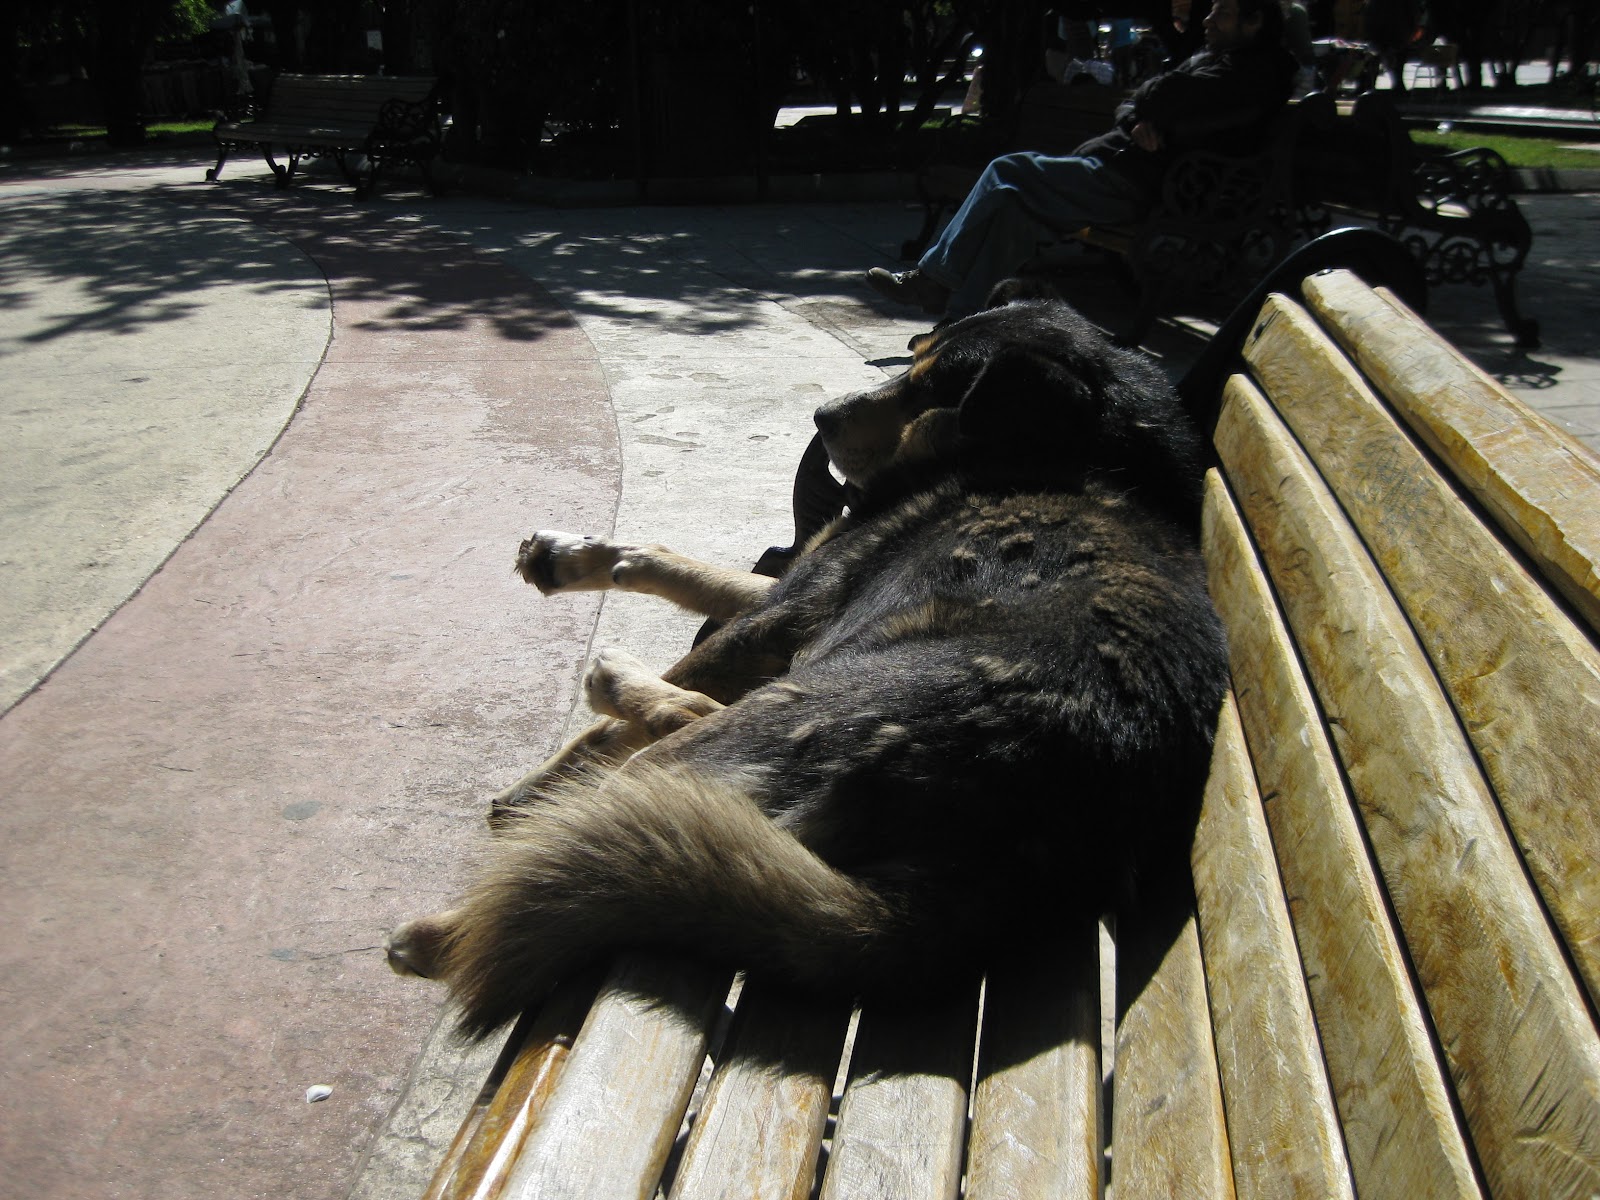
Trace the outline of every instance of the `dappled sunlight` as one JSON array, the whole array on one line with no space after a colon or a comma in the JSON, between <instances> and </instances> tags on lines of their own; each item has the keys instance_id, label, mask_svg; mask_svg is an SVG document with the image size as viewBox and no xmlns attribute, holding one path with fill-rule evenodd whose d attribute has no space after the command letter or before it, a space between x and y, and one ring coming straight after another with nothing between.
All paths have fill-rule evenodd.
<instances>
[{"instance_id":1,"label":"dappled sunlight","mask_svg":"<svg viewBox=\"0 0 1600 1200\"><path fill-rule=\"evenodd\" d=\"M189 318L205 305L208 290L245 286L267 294L302 285L285 281L279 264L257 250L265 235L235 215L190 210L146 195L51 193L0 197L0 308L28 312L25 321L5 327L0 345L37 344L88 331L124 334ZM52 303L53 289L71 291L70 303Z\"/></svg>"},{"instance_id":2,"label":"dappled sunlight","mask_svg":"<svg viewBox=\"0 0 1600 1200\"><path fill-rule=\"evenodd\" d=\"M778 307L813 300L859 306L865 320L874 301L859 279L900 238L904 215L894 206L873 205L847 209L848 219L841 221L833 206L767 205L700 207L645 206L583 210L523 209L508 204L491 208L469 202L430 208L426 217L482 246L502 253L534 277L559 290L564 303L581 319L649 322L652 328L686 336L727 334L760 328L778 318Z\"/></svg>"},{"instance_id":3,"label":"dappled sunlight","mask_svg":"<svg viewBox=\"0 0 1600 1200\"><path fill-rule=\"evenodd\" d=\"M291 241L318 262L333 282L335 303L351 308L344 327L370 333L438 333L477 330L514 343L529 343L572 328L570 319L557 304L547 302L538 288L521 280L486 290L480 273L455 272L451 266L483 259L463 240L416 221L391 202L354 203L347 190L329 191L300 187L287 194L247 183L181 192L184 202L206 211L226 208Z\"/></svg>"}]
</instances>

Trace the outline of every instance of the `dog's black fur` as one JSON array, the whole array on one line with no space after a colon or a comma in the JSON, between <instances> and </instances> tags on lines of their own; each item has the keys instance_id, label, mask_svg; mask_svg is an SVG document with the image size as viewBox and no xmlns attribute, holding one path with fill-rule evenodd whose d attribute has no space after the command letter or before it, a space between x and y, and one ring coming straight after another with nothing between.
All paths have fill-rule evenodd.
<instances>
[{"instance_id":1,"label":"dog's black fur","mask_svg":"<svg viewBox=\"0 0 1600 1200\"><path fill-rule=\"evenodd\" d=\"M852 509L823 533L763 599L692 652L708 664L758 664L740 685L714 670L675 669L678 681L726 703L610 769L583 771L544 790L514 820L465 906L396 939L407 968L444 977L464 1008L463 1029L484 1035L587 960L625 945L664 946L763 971L811 988L862 990L981 967L992 953L1072 911L1090 917L1114 901L1134 872L1184 872L1226 676L1224 636L1208 598L1197 536L1202 446L1165 379L1142 354L1116 349L1064 304L1028 300L978 314L916 340L913 368L883 388L823 406L817 420L835 462L854 487Z\"/></svg>"}]
</instances>

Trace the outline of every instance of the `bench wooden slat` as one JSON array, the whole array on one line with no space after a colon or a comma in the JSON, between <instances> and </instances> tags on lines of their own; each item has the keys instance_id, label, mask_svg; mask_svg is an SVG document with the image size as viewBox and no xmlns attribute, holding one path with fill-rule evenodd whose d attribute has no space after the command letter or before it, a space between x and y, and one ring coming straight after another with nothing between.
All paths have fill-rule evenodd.
<instances>
[{"instance_id":1,"label":"bench wooden slat","mask_svg":"<svg viewBox=\"0 0 1600 1200\"><path fill-rule=\"evenodd\" d=\"M1299 1197L1315 1200L1354 1196L1344 1149L1262 807L1232 696L1225 699L1192 857L1213 1028L1224 1090L1235 1187L1242 1200Z\"/></svg>"},{"instance_id":2,"label":"bench wooden slat","mask_svg":"<svg viewBox=\"0 0 1600 1200\"><path fill-rule=\"evenodd\" d=\"M264 121L220 127L219 132L225 134L244 135L259 141L272 143L284 147L323 143L338 146L362 145L367 136L371 126L355 126L342 123L334 124L325 119L320 121L293 122L283 121Z\"/></svg>"},{"instance_id":3,"label":"bench wooden slat","mask_svg":"<svg viewBox=\"0 0 1600 1200\"><path fill-rule=\"evenodd\" d=\"M1139 929L1128 921L1119 922L1117 933L1119 1016L1115 1044L1112 1173L1117 1200L1157 1200L1193 1196L1229 1200L1235 1192L1199 942L1194 920L1190 916L1137 996L1129 999L1122 993L1129 965L1123 946L1139 941Z\"/></svg>"},{"instance_id":4,"label":"bench wooden slat","mask_svg":"<svg viewBox=\"0 0 1600 1200\"><path fill-rule=\"evenodd\" d=\"M671 965L651 957L625 955L603 985L568 1057L567 1064L513 1167L502 1194L513 1200L585 1200L598 1196L647 1200L654 1195L702 1066L712 1021L729 992L731 974L693 964Z\"/></svg>"},{"instance_id":5,"label":"bench wooden slat","mask_svg":"<svg viewBox=\"0 0 1600 1200\"><path fill-rule=\"evenodd\" d=\"M954 1200L958 1193L977 1024L977 991L975 986L903 1009L883 1003L863 1009L820 1200L889 1200L896 1197Z\"/></svg>"},{"instance_id":6,"label":"bench wooden slat","mask_svg":"<svg viewBox=\"0 0 1600 1200\"><path fill-rule=\"evenodd\" d=\"M1576 802L1594 793L1600 772L1600 650L1457 496L1303 308L1274 298L1245 348L1246 358L1296 436L1315 459L1405 607L1471 738L1531 872L1594 998L1600 1001L1600 806ZM1390 309L1388 325L1400 330L1420 324ZM1543 693L1562 697L1559 704L1535 706L1526 701ZM1600 508L1599 474L1588 503Z\"/></svg>"},{"instance_id":7,"label":"bench wooden slat","mask_svg":"<svg viewBox=\"0 0 1600 1200\"><path fill-rule=\"evenodd\" d=\"M1095 1200L1099 1196L1102 1154L1098 929L1086 923L1059 953L1049 944L1041 948L1042 962L994 970L986 983L979 1069L968 1148L966 1200L1014 1200L1018 1197L1051 1197L1060 1200Z\"/></svg>"},{"instance_id":8,"label":"bench wooden slat","mask_svg":"<svg viewBox=\"0 0 1600 1200\"><path fill-rule=\"evenodd\" d=\"M335 103L355 110L364 104L374 117L383 103L392 96L416 102L425 99L433 92L434 82L431 77L387 75L320 75L286 72L273 79L269 96L272 108L286 111Z\"/></svg>"},{"instance_id":9,"label":"bench wooden slat","mask_svg":"<svg viewBox=\"0 0 1600 1200\"><path fill-rule=\"evenodd\" d=\"M1301 961L1358 1194L1370 1200L1407 1200L1421 1196L1467 1200L1480 1195L1473 1166L1405 959L1313 696L1238 511L1219 473L1211 471L1207 480L1203 539L1211 592L1228 630L1231 665L1238 710L1272 836Z\"/></svg>"},{"instance_id":10,"label":"bench wooden slat","mask_svg":"<svg viewBox=\"0 0 1600 1200\"><path fill-rule=\"evenodd\" d=\"M563 1070L572 1045L596 992L593 977L573 979L560 987L537 1013L525 1014L510 1034L495 1068L465 1120L423 1200L487 1200L500 1194L513 1162Z\"/></svg>"},{"instance_id":11,"label":"bench wooden slat","mask_svg":"<svg viewBox=\"0 0 1600 1200\"><path fill-rule=\"evenodd\" d=\"M850 1006L841 1002L828 1004L756 981L744 983L727 1045L696 1117L671 1193L673 1200L805 1200L811 1193L850 1016Z\"/></svg>"},{"instance_id":12,"label":"bench wooden slat","mask_svg":"<svg viewBox=\"0 0 1600 1200\"><path fill-rule=\"evenodd\" d=\"M1331 272L1306 281L1306 301L1405 420L1502 525L1597 632L1600 627L1600 464L1581 442L1537 414L1456 353L1449 344L1390 295L1370 291L1348 272Z\"/></svg>"},{"instance_id":13,"label":"bench wooden slat","mask_svg":"<svg viewBox=\"0 0 1600 1200\"><path fill-rule=\"evenodd\" d=\"M1215 439L1230 480L1254 531L1326 712L1426 996L1481 1163L1494 1193L1507 1198L1600 1188L1600 1045L1578 988L1526 879L1496 806L1413 634L1314 469L1252 390L1236 380L1229 384ZM1366 650L1354 664L1341 651L1358 634Z\"/></svg>"},{"instance_id":14,"label":"bench wooden slat","mask_svg":"<svg viewBox=\"0 0 1600 1200\"><path fill-rule=\"evenodd\" d=\"M313 123L326 120L330 109L347 114L351 125L360 126L375 120L388 94L368 91L341 91L295 88L280 85L269 100L270 120L283 123Z\"/></svg>"}]
</instances>

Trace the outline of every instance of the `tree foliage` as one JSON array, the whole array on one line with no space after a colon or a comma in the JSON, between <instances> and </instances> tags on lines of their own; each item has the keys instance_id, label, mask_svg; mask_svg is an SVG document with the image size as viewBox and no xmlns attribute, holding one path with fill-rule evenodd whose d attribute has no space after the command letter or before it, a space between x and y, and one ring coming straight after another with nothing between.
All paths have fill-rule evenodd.
<instances>
[{"instance_id":1,"label":"tree foliage","mask_svg":"<svg viewBox=\"0 0 1600 1200\"><path fill-rule=\"evenodd\" d=\"M618 120L626 85L628 10L627 0L589 0L582 4L540 3L523 0L419 0L416 17L453 115L450 152L457 159L475 159L518 168L533 166L538 158L543 130L554 121L567 128L606 128Z\"/></svg>"},{"instance_id":2,"label":"tree foliage","mask_svg":"<svg viewBox=\"0 0 1600 1200\"><path fill-rule=\"evenodd\" d=\"M14 89L29 55L48 56L66 68L83 70L97 93L113 144L135 144L143 140L142 97L142 69L150 49L158 40L191 38L206 29L213 13L206 0L11 0L7 22L14 22L14 33L0 26L12 61L2 64L8 89ZM18 98L7 96L7 125L20 123Z\"/></svg>"}]
</instances>

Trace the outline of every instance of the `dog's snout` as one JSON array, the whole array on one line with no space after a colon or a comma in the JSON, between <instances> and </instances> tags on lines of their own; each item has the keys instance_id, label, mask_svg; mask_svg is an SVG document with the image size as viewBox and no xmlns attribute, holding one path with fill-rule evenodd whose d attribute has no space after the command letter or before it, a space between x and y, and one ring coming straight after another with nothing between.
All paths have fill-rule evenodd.
<instances>
[{"instance_id":1,"label":"dog's snout","mask_svg":"<svg viewBox=\"0 0 1600 1200\"><path fill-rule=\"evenodd\" d=\"M857 392L827 402L814 411L814 420L833 466L847 479L859 484L889 460L900 441L905 419L898 402L897 386L891 385Z\"/></svg>"},{"instance_id":2,"label":"dog's snout","mask_svg":"<svg viewBox=\"0 0 1600 1200\"><path fill-rule=\"evenodd\" d=\"M825 402L815 410L813 418L818 429L825 437L836 435L844 428L851 410L858 403L860 394L854 393Z\"/></svg>"}]
</instances>

